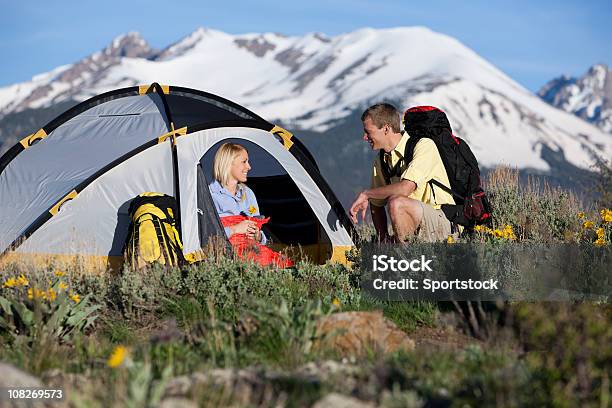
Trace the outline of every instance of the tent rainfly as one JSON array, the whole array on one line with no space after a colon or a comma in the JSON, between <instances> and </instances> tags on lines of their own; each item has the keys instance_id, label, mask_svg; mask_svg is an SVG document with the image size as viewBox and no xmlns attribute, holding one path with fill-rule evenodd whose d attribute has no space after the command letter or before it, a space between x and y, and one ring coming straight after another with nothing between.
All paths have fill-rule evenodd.
<instances>
[{"instance_id":1,"label":"tent rainfly","mask_svg":"<svg viewBox=\"0 0 612 408\"><path fill-rule=\"evenodd\" d=\"M272 217L267 227L275 250L296 245L315 262L346 261L345 253L353 245L354 229L343 208L320 173L312 156L295 136L239 105L215 95L187 88L155 84L109 91L83 102L64 113L35 133L24 138L0 158L0 263L32 258L37 265L64 264L79 261L91 268L120 268L122 261L122 250L129 226L128 208L132 198L145 191L161 192L175 197L179 205L179 222L185 254L198 254L213 236L225 236L207 186L212 180L212 161L218 146L227 141L238 142L247 148L253 168L247 183L255 192L263 215Z\"/></svg>"}]
</instances>

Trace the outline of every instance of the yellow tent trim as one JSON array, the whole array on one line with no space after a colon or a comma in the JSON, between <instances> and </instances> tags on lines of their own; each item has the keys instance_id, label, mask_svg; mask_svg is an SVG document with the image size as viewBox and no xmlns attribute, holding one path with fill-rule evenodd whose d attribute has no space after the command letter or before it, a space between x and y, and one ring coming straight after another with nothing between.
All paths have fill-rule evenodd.
<instances>
[{"instance_id":1,"label":"yellow tent trim","mask_svg":"<svg viewBox=\"0 0 612 408\"><path fill-rule=\"evenodd\" d=\"M329 244L313 244L301 246L290 246L282 244L273 244L269 247L274 250L285 254L294 261L305 260L315 263L322 264L329 260L331 263L339 263L351 268L352 263L348 261L346 255L354 246L335 246L331 249ZM205 251L199 250L197 251L185 254L185 257L189 263L208 260Z\"/></svg>"},{"instance_id":2,"label":"yellow tent trim","mask_svg":"<svg viewBox=\"0 0 612 408\"><path fill-rule=\"evenodd\" d=\"M61 207L64 203L75 198L79 194L75 191L77 190L73 190L65 196L50 209L49 212L54 216L57 214Z\"/></svg>"},{"instance_id":3,"label":"yellow tent trim","mask_svg":"<svg viewBox=\"0 0 612 408\"><path fill-rule=\"evenodd\" d=\"M139 95L143 95L149 93L157 92L156 88L151 85L153 84L149 85L140 85L139 88ZM169 86L167 85L160 85L161 88L164 94L169 94Z\"/></svg>"},{"instance_id":4,"label":"yellow tent trim","mask_svg":"<svg viewBox=\"0 0 612 408\"><path fill-rule=\"evenodd\" d=\"M273 134L278 136L282 138L285 149L288 150L292 147L294 143L291 139L293 136L293 134L285 129L276 125L275 124L274 128L270 131Z\"/></svg>"},{"instance_id":5,"label":"yellow tent trim","mask_svg":"<svg viewBox=\"0 0 612 408\"><path fill-rule=\"evenodd\" d=\"M333 249L332 255L330 261L333 263L339 263L350 267L352 263L347 260L347 252L351 250L354 247L350 246L334 246Z\"/></svg>"},{"instance_id":6,"label":"yellow tent trim","mask_svg":"<svg viewBox=\"0 0 612 408\"><path fill-rule=\"evenodd\" d=\"M114 272L119 272L123 265L124 260L122 256L82 255L57 254L39 253L21 253L12 251L7 253L0 258L0 267L11 265L36 269L47 268L52 265L55 268L64 270L81 271L85 274L101 274L111 270Z\"/></svg>"},{"instance_id":7,"label":"yellow tent trim","mask_svg":"<svg viewBox=\"0 0 612 408\"><path fill-rule=\"evenodd\" d=\"M5 267L9 265L16 265L17 267L40 268L46 268L51 265L56 268L67 270L81 271L85 274L101 274L108 271L117 272L121 271L125 259L121 256L110 256L75 254L23 253L12 251L0 256L0 267ZM350 246L335 246L330 261L350 266L350 264L346 259L346 252L353 248ZM310 258L311 263L320 249L317 244L300 247L302 248L292 247L294 251L299 249L301 253L302 257ZM207 260L207 256L201 249L195 252L184 254L189 263ZM325 262L325 259L319 259L320 263ZM299 256L293 259L298 261ZM298 255L294 253L289 255Z\"/></svg>"},{"instance_id":8,"label":"yellow tent trim","mask_svg":"<svg viewBox=\"0 0 612 408\"><path fill-rule=\"evenodd\" d=\"M48 136L47 135L47 134L42 128L35 133L29 135L21 140L19 143L26 149L33 145L34 143L43 139Z\"/></svg>"},{"instance_id":9,"label":"yellow tent trim","mask_svg":"<svg viewBox=\"0 0 612 408\"><path fill-rule=\"evenodd\" d=\"M187 127L184 127L179 129L171 131L162 135L158 137L158 144L164 142L168 139L173 137L174 136L183 136L187 134Z\"/></svg>"}]
</instances>

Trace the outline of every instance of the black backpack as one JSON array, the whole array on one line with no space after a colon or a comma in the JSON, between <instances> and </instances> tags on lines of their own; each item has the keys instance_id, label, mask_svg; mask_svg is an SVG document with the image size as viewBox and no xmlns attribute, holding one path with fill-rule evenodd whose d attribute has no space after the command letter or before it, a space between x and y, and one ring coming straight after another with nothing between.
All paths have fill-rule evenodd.
<instances>
[{"instance_id":1,"label":"black backpack","mask_svg":"<svg viewBox=\"0 0 612 408\"><path fill-rule=\"evenodd\" d=\"M472 229L476 225L490 225L492 213L490 205L486 195L481 186L480 173L478 163L468 144L463 140L453 135L450 124L444 112L435 107L427 106L417 106L407 110L404 115L404 128L410 137L406 145L403 158L393 168L389 168L383 158L384 150L380 151L381 170L385 179L389 184L391 177L400 175L400 169L412 160L414 149L418 141L423 138L429 138L435 143L440 155L451 186L446 186L434 179L429 180L435 200L435 186L453 195L456 205L444 204L440 207L450 222Z\"/></svg>"}]
</instances>

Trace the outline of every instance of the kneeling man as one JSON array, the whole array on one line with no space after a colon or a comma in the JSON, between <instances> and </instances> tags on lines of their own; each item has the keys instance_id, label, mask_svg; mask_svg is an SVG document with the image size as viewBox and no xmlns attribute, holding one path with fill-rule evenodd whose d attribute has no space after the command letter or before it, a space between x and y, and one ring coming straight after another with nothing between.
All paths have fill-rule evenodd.
<instances>
[{"instance_id":1,"label":"kneeling man","mask_svg":"<svg viewBox=\"0 0 612 408\"><path fill-rule=\"evenodd\" d=\"M441 157L434 142L428 138L421 138L414 146L412 157L404 158L406 146L410 139L408 134L400 130L400 114L394 106L386 103L370 106L361 116L364 132L363 139L368 142L373 150L380 150L373 163L371 188L363 191L359 194L349 210L352 222L357 223L359 213L364 220L368 204L371 204L371 215L377 234L378 240L382 242L401 242L416 235L421 241L430 242L446 240L449 235L455 235L455 229L440 208L442 204L455 204L452 195L433 185L430 180L434 179L446 186L450 185ZM393 239L388 234L387 217L385 206L388 211L394 233Z\"/></svg>"}]
</instances>

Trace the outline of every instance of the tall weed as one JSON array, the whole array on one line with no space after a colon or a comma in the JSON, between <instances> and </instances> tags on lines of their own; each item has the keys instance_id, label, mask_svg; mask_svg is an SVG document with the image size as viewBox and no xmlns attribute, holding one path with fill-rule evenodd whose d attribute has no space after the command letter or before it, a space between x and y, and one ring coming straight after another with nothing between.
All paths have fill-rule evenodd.
<instances>
[{"instance_id":1,"label":"tall weed","mask_svg":"<svg viewBox=\"0 0 612 408\"><path fill-rule=\"evenodd\" d=\"M561 242L571 241L581 226L576 216L581 208L581 203L573 193L559 188L554 188L534 177L530 177L525 185L520 183L518 170L505 167L500 167L490 172L485 182L485 188L490 192L493 209L493 219L494 227L503 230L506 225L512 226L518 240L542 243Z\"/></svg>"}]
</instances>

